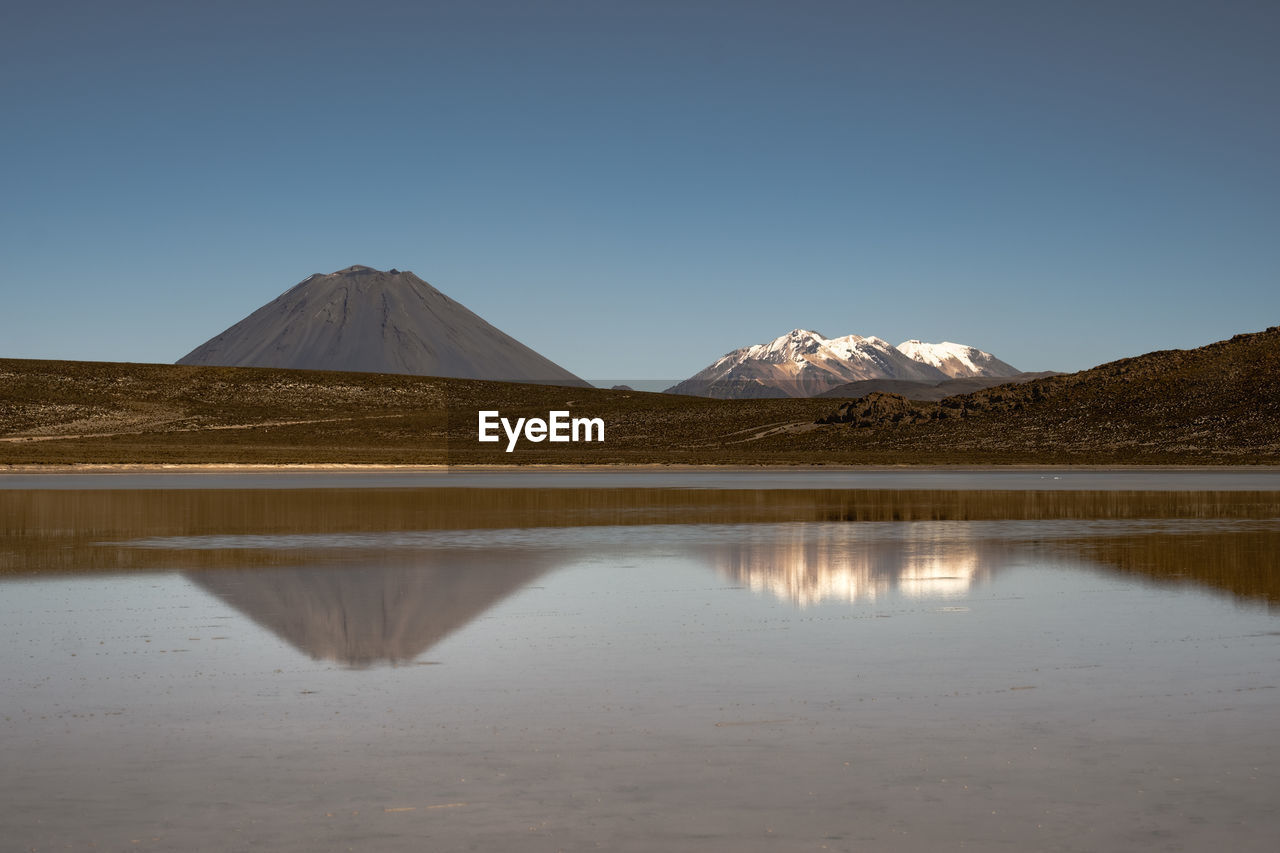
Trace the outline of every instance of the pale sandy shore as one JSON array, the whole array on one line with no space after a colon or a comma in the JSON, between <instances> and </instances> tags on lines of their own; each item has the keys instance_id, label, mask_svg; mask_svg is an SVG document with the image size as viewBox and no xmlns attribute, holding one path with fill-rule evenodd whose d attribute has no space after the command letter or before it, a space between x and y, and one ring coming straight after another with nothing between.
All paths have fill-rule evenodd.
<instances>
[{"instance_id":1,"label":"pale sandy shore","mask_svg":"<svg viewBox=\"0 0 1280 853\"><path fill-rule=\"evenodd\" d=\"M45 465L16 465L0 467L0 489L284 489L317 488L376 489L394 488L621 489L633 488L842 490L857 489L895 490L899 489L1065 491L1243 491L1280 492L1280 467L1148 466L845 466L829 465L792 466L600 465L469 465L221 464L193 465L125 464Z\"/></svg>"}]
</instances>

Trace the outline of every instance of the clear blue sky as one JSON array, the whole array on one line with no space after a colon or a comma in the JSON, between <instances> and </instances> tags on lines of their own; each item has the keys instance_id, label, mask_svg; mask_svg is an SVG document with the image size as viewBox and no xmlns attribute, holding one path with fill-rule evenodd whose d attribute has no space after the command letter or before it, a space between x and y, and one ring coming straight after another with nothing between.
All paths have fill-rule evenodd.
<instances>
[{"instance_id":1,"label":"clear blue sky","mask_svg":"<svg viewBox=\"0 0 1280 853\"><path fill-rule=\"evenodd\" d=\"M684 378L735 347L765 341L794 328L975 344L1022 368L1072 370L1157 348L1188 347L1280 323L1280 4L1273 2L983 2L750 2L483 2L78 2L7 0L0 9L0 356L171 362L310 274L358 264L409 269L528 345L584 377Z\"/></svg>"}]
</instances>

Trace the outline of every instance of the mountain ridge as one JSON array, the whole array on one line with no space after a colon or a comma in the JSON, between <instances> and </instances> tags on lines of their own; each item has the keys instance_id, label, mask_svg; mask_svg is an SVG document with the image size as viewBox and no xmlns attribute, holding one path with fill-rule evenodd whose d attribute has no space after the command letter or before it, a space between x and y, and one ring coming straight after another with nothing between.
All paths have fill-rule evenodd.
<instances>
[{"instance_id":1,"label":"mountain ridge","mask_svg":"<svg viewBox=\"0 0 1280 853\"><path fill-rule=\"evenodd\" d=\"M384 272L364 265L354 265L332 273L314 273L181 358L176 364L237 367L266 367L403 374L584 386L588 383L485 321L479 316L411 272L392 269Z\"/></svg>"},{"instance_id":2,"label":"mountain ridge","mask_svg":"<svg viewBox=\"0 0 1280 853\"><path fill-rule=\"evenodd\" d=\"M936 384L955 378L1017 376L1021 371L976 347L948 342L933 345L914 339L894 347L882 338L852 334L830 339L812 330L798 328L767 343L751 345L731 351L691 377L666 389L667 393L724 398L815 397L847 383L874 380L889 380Z\"/></svg>"}]
</instances>

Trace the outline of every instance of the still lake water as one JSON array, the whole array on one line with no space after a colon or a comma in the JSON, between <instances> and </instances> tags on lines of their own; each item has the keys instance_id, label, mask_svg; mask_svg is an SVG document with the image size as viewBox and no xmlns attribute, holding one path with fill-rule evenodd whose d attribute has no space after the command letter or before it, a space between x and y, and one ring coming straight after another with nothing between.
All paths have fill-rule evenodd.
<instances>
[{"instance_id":1,"label":"still lake water","mask_svg":"<svg viewBox=\"0 0 1280 853\"><path fill-rule=\"evenodd\" d=\"M173 485L136 475L127 485L0 483L0 820L7 849L300 850L928 850L1275 849L1280 817L1280 495L1259 480L1088 484L1079 490L1002 484L960 490L910 478L851 489L824 479L806 487L637 483L527 488L460 478L457 486L235 483Z\"/></svg>"}]
</instances>

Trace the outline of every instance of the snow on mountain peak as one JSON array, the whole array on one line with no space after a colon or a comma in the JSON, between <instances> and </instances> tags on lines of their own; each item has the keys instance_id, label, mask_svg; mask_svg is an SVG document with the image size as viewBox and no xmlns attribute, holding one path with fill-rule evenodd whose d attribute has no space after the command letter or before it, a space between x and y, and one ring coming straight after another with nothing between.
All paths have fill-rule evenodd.
<instances>
[{"instance_id":1,"label":"snow on mountain peak","mask_svg":"<svg viewBox=\"0 0 1280 853\"><path fill-rule=\"evenodd\" d=\"M852 334L830 339L813 330L797 328L769 342L743 347L732 351L687 380L667 390L713 396L812 396L843 383L872 379L888 379L923 382L939 382L951 378L978 376L1015 376L1019 370L974 347L950 342L931 344L913 339L895 347L882 338Z\"/></svg>"},{"instance_id":2,"label":"snow on mountain peak","mask_svg":"<svg viewBox=\"0 0 1280 853\"><path fill-rule=\"evenodd\" d=\"M913 338L898 345L897 349L913 360L933 366L953 378L980 376L1011 376L1018 373L1017 369L986 352L972 346L946 341L934 345Z\"/></svg>"},{"instance_id":3,"label":"snow on mountain peak","mask_svg":"<svg viewBox=\"0 0 1280 853\"><path fill-rule=\"evenodd\" d=\"M742 348L728 354L725 358L738 363L748 360L759 360L775 363L793 362L802 364L808 355L815 353L823 347L825 340L821 334L810 330L798 328L767 343Z\"/></svg>"}]
</instances>

